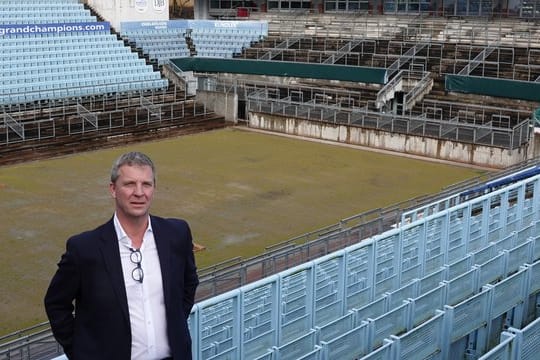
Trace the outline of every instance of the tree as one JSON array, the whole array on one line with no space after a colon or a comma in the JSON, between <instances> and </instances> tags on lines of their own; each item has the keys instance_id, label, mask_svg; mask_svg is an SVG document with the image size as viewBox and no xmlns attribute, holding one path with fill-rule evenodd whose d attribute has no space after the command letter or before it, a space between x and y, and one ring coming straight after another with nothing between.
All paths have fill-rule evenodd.
<instances>
[{"instance_id":1,"label":"tree","mask_svg":"<svg viewBox=\"0 0 540 360\"><path fill-rule=\"evenodd\" d=\"M187 8L193 8L193 0L171 0L170 3L170 14L176 17L188 17L186 13L190 12L186 12Z\"/></svg>"}]
</instances>

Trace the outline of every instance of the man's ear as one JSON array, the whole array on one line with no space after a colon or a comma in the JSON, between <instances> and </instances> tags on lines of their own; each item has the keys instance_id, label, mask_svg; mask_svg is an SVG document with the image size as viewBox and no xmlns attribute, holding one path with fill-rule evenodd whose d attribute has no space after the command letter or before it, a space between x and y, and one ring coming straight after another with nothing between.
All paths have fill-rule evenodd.
<instances>
[{"instance_id":1,"label":"man's ear","mask_svg":"<svg viewBox=\"0 0 540 360\"><path fill-rule=\"evenodd\" d=\"M116 198L116 190L115 185L112 181L109 185L109 190L112 198Z\"/></svg>"}]
</instances>

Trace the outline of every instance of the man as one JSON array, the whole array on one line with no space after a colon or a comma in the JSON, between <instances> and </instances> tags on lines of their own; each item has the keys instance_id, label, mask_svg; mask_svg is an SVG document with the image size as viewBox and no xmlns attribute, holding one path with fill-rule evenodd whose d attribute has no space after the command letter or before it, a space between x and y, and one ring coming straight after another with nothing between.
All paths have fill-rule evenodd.
<instances>
[{"instance_id":1,"label":"man","mask_svg":"<svg viewBox=\"0 0 540 360\"><path fill-rule=\"evenodd\" d=\"M52 279L45 297L45 308L55 337L62 346L68 358L78 360L118 360L191 359L191 340L187 324L187 320L194 302L196 288L198 284L191 233L187 223L179 219L166 219L148 214L154 194L156 180L154 164L146 155L138 152L130 152L119 157L112 167L109 189L115 204L115 215L106 223L93 230L76 235L68 239L65 252L62 256L56 273Z\"/></svg>"}]
</instances>

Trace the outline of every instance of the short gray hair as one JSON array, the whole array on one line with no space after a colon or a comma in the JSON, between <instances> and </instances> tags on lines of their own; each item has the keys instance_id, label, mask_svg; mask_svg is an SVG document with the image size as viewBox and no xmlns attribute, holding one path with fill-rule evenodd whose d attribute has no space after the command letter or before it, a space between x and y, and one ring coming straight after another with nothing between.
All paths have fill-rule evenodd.
<instances>
[{"instance_id":1,"label":"short gray hair","mask_svg":"<svg viewBox=\"0 0 540 360\"><path fill-rule=\"evenodd\" d=\"M129 152L122 155L114 162L111 170L111 174L110 179L111 183L115 183L119 176L119 168L125 165L132 166L150 166L152 170L154 183L156 179L156 172L154 164L150 158L146 155L140 152Z\"/></svg>"}]
</instances>

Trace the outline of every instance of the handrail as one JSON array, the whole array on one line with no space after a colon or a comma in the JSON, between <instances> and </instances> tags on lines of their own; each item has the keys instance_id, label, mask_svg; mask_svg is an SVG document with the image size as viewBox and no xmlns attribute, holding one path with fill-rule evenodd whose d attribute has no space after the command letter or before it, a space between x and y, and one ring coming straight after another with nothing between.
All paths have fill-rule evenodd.
<instances>
[{"instance_id":1,"label":"handrail","mask_svg":"<svg viewBox=\"0 0 540 360\"><path fill-rule=\"evenodd\" d=\"M49 327L49 323L47 322L44 322L37 324L27 328L23 329L1 336L0 337L0 344L5 344L12 341L9 339L16 339L21 338L33 333L37 333L40 332L40 328L48 329Z\"/></svg>"},{"instance_id":2,"label":"handrail","mask_svg":"<svg viewBox=\"0 0 540 360\"><path fill-rule=\"evenodd\" d=\"M402 133L411 134L418 136L435 136L441 139L451 139L462 142L488 145L508 149L514 149L530 140L530 133L521 130L517 133L506 127L489 127L494 135L487 139L474 137L477 141L473 141L468 137L455 137L460 134L474 133L481 125L470 122L460 122L458 126L466 131L457 131L451 136L443 136L440 131L447 125L456 126L455 122L447 120L422 117L421 114L407 114L399 115L370 110L355 108L345 108L335 105L317 105L288 101L283 101L279 99L259 99L248 97L248 107L250 111L255 112L267 113L326 122L336 124L339 115L339 122L351 125L354 119L354 126L382 129L390 127L394 129L394 123L400 128ZM519 124L528 126L530 119L530 112L526 120L516 119ZM428 126L417 131L414 123L419 121ZM313 111L304 116L306 106L310 107ZM435 132L434 128L439 128L439 133ZM389 122L393 125L388 126Z\"/></svg>"},{"instance_id":3,"label":"handrail","mask_svg":"<svg viewBox=\"0 0 540 360\"><path fill-rule=\"evenodd\" d=\"M433 85L433 80L431 76L431 72L424 72L424 73L421 79L409 92L405 94L403 102L404 104L403 106L404 110L408 110L412 108L418 99L418 98L422 93L426 93L430 91Z\"/></svg>"},{"instance_id":4,"label":"handrail","mask_svg":"<svg viewBox=\"0 0 540 360\"><path fill-rule=\"evenodd\" d=\"M420 43L418 43L408 50L402 55L393 63L388 67L388 73L387 75L389 78L400 69L401 66L406 63L425 47L428 46L428 43L424 42Z\"/></svg>"},{"instance_id":5,"label":"handrail","mask_svg":"<svg viewBox=\"0 0 540 360\"><path fill-rule=\"evenodd\" d=\"M24 129L22 124L17 121L7 113L4 113L4 124L13 131L23 140L25 139Z\"/></svg>"},{"instance_id":6,"label":"handrail","mask_svg":"<svg viewBox=\"0 0 540 360\"><path fill-rule=\"evenodd\" d=\"M388 82L378 91L376 101L376 107L379 108L385 103L384 99L387 94L394 91L395 88L401 83L404 70L402 70Z\"/></svg>"},{"instance_id":7,"label":"handrail","mask_svg":"<svg viewBox=\"0 0 540 360\"><path fill-rule=\"evenodd\" d=\"M167 63L163 65L163 69L167 71L167 76L172 76L182 84L184 90L187 89L187 82L183 75L183 70L178 67L174 62L170 61L167 62Z\"/></svg>"},{"instance_id":8,"label":"handrail","mask_svg":"<svg viewBox=\"0 0 540 360\"><path fill-rule=\"evenodd\" d=\"M333 64L337 62L337 61L347 54L351 53L352 49L361 44L364 40L354 40L349 42L338 50L325 60L321 63L326 64Z\"/></svg>"},{"instance_id":9,"label":"handrail","mask_svg":"<svg viewBox=\"0 0 540 360\"><path fill-rule=\"evenodd\" d=\"M91 112L82 105L81 104L77 104L76 109L77 107L77 113L81 118L85 120L96 129L98 128L98 118L96 113Z\"/></svg>"},{"instance_id":10,"label":"handrail","mask_svg":"<svg viewBox=\"0 0 540 360\"><path fill-rule=\"evenodd\" d=\"M484 62L489 55L494 51L496 47L491 45L487 47L482 51L463 68L458 74L459 75L469 75L480 63Z\"/></svg>"},{"instance_id":11,"label":"handrail","mask_svg":"<svg viewBox=\"0 0 540 360\"><path fill-rule=\"evenodd\" d=\"M292 45L293 45L299 42L302 38L303 37L291 37L286 39L272 49L270 50L259 58L259 60L270 60L276 55L282 52L282 50L287 49Z\"/></svg>"}]
</instances>

